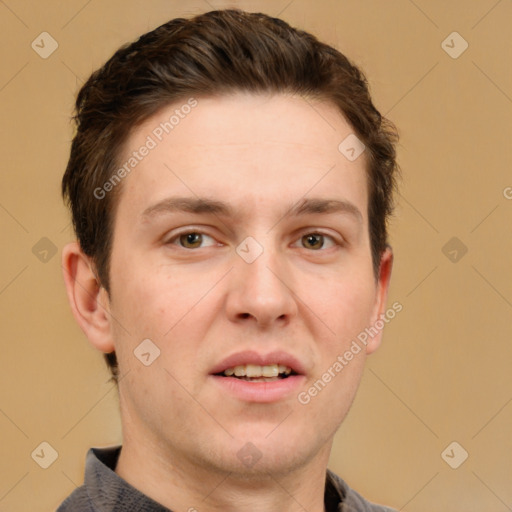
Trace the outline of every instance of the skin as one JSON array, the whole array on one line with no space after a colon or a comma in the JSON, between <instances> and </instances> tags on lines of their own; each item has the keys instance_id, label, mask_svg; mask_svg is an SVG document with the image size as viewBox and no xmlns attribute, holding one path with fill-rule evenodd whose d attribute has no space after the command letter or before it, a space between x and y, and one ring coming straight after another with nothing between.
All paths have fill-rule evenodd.
<instances>
[{"instance_id":1,"label":"skin","mask_svg":"<svg viewBox=\"0 0 512 512\"><path fill-rule=\"evenodd\" d=\"M266 96L240 93L216 98L198 98L198 105L124 178L115 220L110 279L110 297L96 280L93 264L73 242L63 252L64 275L74 316L92 344L102 352L117 352L120 368L119 388L124 444L115 472L135 487L172 510L225 511L323 511L325 474L333 437L350 408L363 371L366 356L378 348L382 335L377 335L306 405L299 403L296 392L275 403L251 403L221 392L208 375L213 366L235 352L251 349L263 353L281 349L297 357L305 367L305 381L297 391L307 390L350 346L355 337L384 313L393 256L388 248L382 255L378 279L373 273L368 226L365 154L351 162L338 151L338 144L353 131L333 104L284 95ZM143 217L143 211L174 195L189 198L205 197L229 204L235 215L166 211ZM340 200L351 204L359 212L288 214L290 207L311 198ZM180 105L171 105L133 131L125 147L125 157L145 143L147 136ZM133 354L138 344L149 337L162 353L150 366L144 366ZM247 263L235 252L238 245L250 235L265 249L253 263ZM244 465L236 454L250 441L262 456L253 466ZM182 247L186 232L204 233L198 248ZM303 239L310 233L323 233L323 238Z\"/></svg>"}]
</instances>

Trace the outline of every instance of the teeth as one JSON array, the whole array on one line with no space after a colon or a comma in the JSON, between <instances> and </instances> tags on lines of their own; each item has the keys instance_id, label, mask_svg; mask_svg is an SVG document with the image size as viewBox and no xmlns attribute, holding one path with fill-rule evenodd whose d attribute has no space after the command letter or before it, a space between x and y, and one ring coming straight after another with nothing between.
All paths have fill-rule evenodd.
<instances>
[{"instance_id":1,"label":"teeth","mask_svg":"<svg viewBox=\"0 0 512 512\"><path fill-rule=\"evenodd\" d=\"M277 377L279 373L279 367L276 365L265 365L267 366L263 366L262 372L262 376L267 377Z\"/></svg>"},{"instance_id":2,"label":"teeth","mask_svg":"<svg viewBox=\"0 0 512 512\"><path fill-rule=\"evenodd\" d=\"M237 366L234 368L234 372L235 376L239 377L241 376L245 376L245 367L243 366Z\"/></svg>"},{"instance_id":3,"label":"teeth","mask_svg":"<svg viewBox=\"0 0 512 512\"><path fill-rule=\"evenodd\" d=\"M240 365L233 368L229 368L224 371L224 375L228 376L245 377L253 378L262 377L269 378L276 377L280 374L289 375L291 374L291 368L278 364L274 364L262 366L250 364L246 365Z\"/></svg>"},{"instance_id":4,"label":"teeth","mask_svg":"<svg viewBox=\"0 0 512 512\"><path fill-rule=\"evenodd\" d=\"M262 375L261 367L256 365L248 364L250 365L246 365L245 370L245 376L250 377L261 377Z\"/></svg>"}]
</instances>

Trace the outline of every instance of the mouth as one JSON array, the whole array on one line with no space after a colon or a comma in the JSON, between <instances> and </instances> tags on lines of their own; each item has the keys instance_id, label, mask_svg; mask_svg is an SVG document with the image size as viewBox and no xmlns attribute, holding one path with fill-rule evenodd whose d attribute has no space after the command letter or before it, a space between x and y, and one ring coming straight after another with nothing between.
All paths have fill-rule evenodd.
<instances>
[{"instance_id":1,"label":"mouth","mask_svg":"<svg viewBox=\"0 0 512 512\"><path fill-rule=\"evenodd\" d=\"M277 350L267 354L263 354L253 351L245 351L230 355L211 369L210 375L214 384L221 391L223 398L227 395L243 402L271 403L289 399L299 390L306 380L306 372L305 367L299 359L286 352Z\"/></svg>"},{"instance_id":2,"label":"mouth","mask_svg":"<svg viewBox=\"0 0 512 512\"><path fill-rule=\"evenodd\" d=\"M239 365L225 369L223 372L216 373L215 375L221 377L233 377L237 379L252 382L271 382L281 380L297 374L292 368L278 363L271 363L263 366L252 364Z\"/></svg>"}]
</instances>

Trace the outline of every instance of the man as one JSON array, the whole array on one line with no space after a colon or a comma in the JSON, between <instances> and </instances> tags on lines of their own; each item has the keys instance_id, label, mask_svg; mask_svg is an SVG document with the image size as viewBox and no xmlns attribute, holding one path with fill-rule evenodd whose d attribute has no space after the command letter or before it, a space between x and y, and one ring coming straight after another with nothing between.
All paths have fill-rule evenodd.
<instances>
[{"instance_id":1,"label":"man","mask_svg":"<svg viewBox=\"0 0 512 512\"><path fill-rule=\"evenodd\" d=\"M362 374L366 355L378 349L382 331L374 329L386 314L386 299L392 263L386 228L394 185L396 132L372 105L364 76L341 53L277 19L236 10L209 12L189 20L174 19L119 50L82 88L76 102L77 129L62 189L70 204L78 240L63 250L64 277L74 316L93 346L105 354L119 391L123 433L123 446L88 451L85 481L61 506L58 511L311 511L390 511L367 501L326 468L334 434L348 412Z\"/></svg>"}]
</instances>

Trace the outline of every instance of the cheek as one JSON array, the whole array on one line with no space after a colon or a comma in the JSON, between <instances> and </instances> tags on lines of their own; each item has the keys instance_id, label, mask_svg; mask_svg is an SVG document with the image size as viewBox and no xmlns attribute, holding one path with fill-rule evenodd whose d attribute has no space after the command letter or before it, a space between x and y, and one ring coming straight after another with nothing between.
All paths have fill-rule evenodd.
<instances>
[{"instance_id":1,"label":"cheek","mask_svg":"<svg viewBox=\"0 0 512 512\"><path fill-rule=\"evenodd\" d=\"M176 267L164 266L149 268L140 267L137 273L134 264L126 275L117 276L112 312L114 319L116 349L120 363L126 369L139 365L133 357L133 351L144 339L150 339L158 346L161 352L157 362L169 369L173 373L186 374L188 365L197 359L197 345L204 337L214 316L218 313L218 303L215 291L210 290L219 277L210 276L198 279Z\"/></svg>"},{"instance_id":2,"label":"cheek","mask_svg":"<svg viewBox=\"0 0 512 512\"><path fill-rule=\"evenodd\" d=\"M182 318L184 318L207 291L209 283L199 282L202 280L186 278L179 267L163 266L155 267L134 261L118 268L130 269L123 273L118 273L115 290L115 312L118 318L123 319L130 331L147 336L151 335L161 339Z\"/></svg>"},{"instance_id":3,"label":"cheek","mask_svg":"<svg viewBox=\"0 0 512 512\"><path fill-rule=\"evenodd\" d=\"M315 307L323 314L318 315L325 324L329 326L330 332L323 328L323 336L319 335L319 329L315 337L320 358L317 368L302 396L303 399L310 400L312 415L322 417L322 421L337 426L348 412L356 393L363 371L366 358L365 346L357 338L370 323L375 296L375 290L368 280L355 276L327 286L318 295L320 299ZM321 330L320 322L316 323ZM338 404L334 408L331 404Z\"/></svg>"},{"instance_id":4,"label":"cheek","mask_svg":"<svg viewBox=\"0 0 512 512\"><path fill-rule=\"evenodd\" d=\"M330 328L324 330L332 335L328 337L334 346L341 347L353 339L368 326L371 320L376 297L376 290L372 279L354 271L343 277L334 278L324 281L321 286L317 288L315 293L309 293L308 305L318 318L320 323Z\"/></svg>"}]
</instances>

